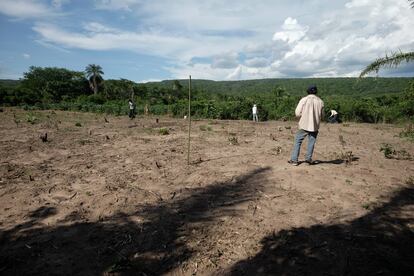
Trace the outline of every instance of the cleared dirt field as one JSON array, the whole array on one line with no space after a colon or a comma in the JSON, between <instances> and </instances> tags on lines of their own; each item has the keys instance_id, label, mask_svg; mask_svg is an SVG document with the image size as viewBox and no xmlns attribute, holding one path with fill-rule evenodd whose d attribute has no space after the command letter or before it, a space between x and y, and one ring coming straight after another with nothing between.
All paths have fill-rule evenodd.
<instances>
[{"instance_id":1,"label":"cleared dirt field","mask_svg":"<svg viewBox=\"0 0 414 276\"><path fill-rule=\"evenodd\" d=\"M396 126L359 124L322 125L315 149L314 159L321 162L311 167L304 163L296 167L287 164L297 123L293 122L262 122L205 120L192 122L191 164L187 166L187 121L169 118L139 117L132 121L125 117L114 117L94 114L53 111L33 112L6 108L0 115L0 274L15 275L225 275L414 275L414 161L407 159L407 154L414 155L414 143L397 137L402 129ZM382 143L389 143L396 151L405 152L400 159L386 159L380 149ZM47 132L47 143L40 139ZM302 147L302 161L306 143Z\"/></svg>"}]
</instances>

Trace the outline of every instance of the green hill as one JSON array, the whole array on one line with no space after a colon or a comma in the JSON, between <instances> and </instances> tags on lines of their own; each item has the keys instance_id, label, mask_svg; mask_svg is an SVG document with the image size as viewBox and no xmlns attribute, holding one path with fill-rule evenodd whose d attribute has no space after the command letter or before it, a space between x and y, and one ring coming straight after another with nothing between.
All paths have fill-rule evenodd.
<instances>
[{"instance_id":1,"label":"green hill","mask_svg":"<svg viewBox=\"0 0 414 276\"><path fill-rule=\"evenodd\" d=\"M341 95L362 97L369 96L375 96L399 93L403 92L408 86L411 78L366 78L362 79L356 78L310 78L306 79L269 79L253 80L231 81L192 80L192 85L194 89L203 91L209 93L217 93L231 95L249 96L255 94L270 94L278 87L282 88L285 92L291 95L302 95L310 84L315 84L318 86L320 95ZM172 80L157 82L152 82L144 84L147 87L152 88L156 87L161 88L172 88L174 81ZM181 85L188 88L188 80L180 80Z\"/></svg>"},{"instance_id":2,"label":"green hill","mask_svg":"<svg viewBox=\"0 0 414 276\"><path fill-rule=\"evenodd\" d=\"M4 79L0 79L0 86L7 87L12 87L10 88L16 87L22 82L19 80Z\"/></svg>"}]
</instances>

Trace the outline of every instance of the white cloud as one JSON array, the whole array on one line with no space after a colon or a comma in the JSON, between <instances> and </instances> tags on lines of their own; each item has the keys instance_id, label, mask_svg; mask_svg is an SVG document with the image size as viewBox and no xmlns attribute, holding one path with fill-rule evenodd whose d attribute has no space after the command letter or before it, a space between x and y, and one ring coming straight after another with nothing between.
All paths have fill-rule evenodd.
<instances>
[{"instance_id":1,"label":"white cloud","mask_svg":"<svg viewBox=\"0 0 414 276\"><path fill-rule=\"evenodd\" d=\"M48 16L52 16L54 13L52 9L48 6L40 1L32 0L0 0L0 12L8 16L19 18L42 18Z\"/></svg>"},{"instance_id":2,"label":"white cloud","mask_svg":"<svg viewBox=\"0 0 414 276\"><path fill-rule=\"evenodd\" d=\"M226 79L229 80L240 80L240 79L242 75L242 67L240 64L233 72L228 75L227 75Z\"/></svg>"},{"instance_id":3,"label":"white cloud","mask_svg":"<svg viewBox=\"0 0 414 276\"><path fill-rule=\"evenodd\" d=\"M119 10L117 9L131 11L131 9L130 7L140 3L141 2L143 2L139 0L95 0L96 6L98 9L113 10Z\"/></svg>"},{"instance_id":4,"label":"white cloud","mask_svg":"<svg viewBox=\"0 0 414 276\"><path fill-rule=\"evenodd\" d=\"M38 23L32 28L41 35L43 41L63 46L69 48L78 48L92 50L108 50L119 49L135 51L150 54L158 55L166 57L173 54L178 49L182 49L190 42L186 39L172 36L167 36L151 33L138 33L126 31L121 31L95 23L86 24L85 32L72 32L64 30L56 26L50 24Z\"/></svg>"},{"instance_id":5,"label":"white cloud","mask_svg":"<svg viewBox=\"0 0 414 276\"><path fill-rule=\"evenodd\" d=\"M296 19L289 17L284 21L284 22L282 26L283 31L277 32L273 35L273 40L281 40L285 42L292 43L297 41L304 37L309 28L308 26L302 26L298 23Z\"/></svg>"},{"instance_id":6,"label":"white cloud","mask_svg":"<svg viewBox=\"0 0 414 276\"><path fill-rule=\"evenodd\" d=\"M110 33L119 34L123 31L115 28L108 27L97 22L88 22L90 23L85 23L83 27L86 30L92 33Z\"/></svg>"},{"instance_id":7,"label":"white cloud","mask_svg":"<svg viewBox=\"0 0 414 276\"><path fill-rule=\"evenodd\" d=\"M138 81L138 83L142 83L155 82L159 82L163 80L159 79L147 79L146 80L142 80Z\"/></svg>"},{"instance_id":8,"label":"white cloud","mask_svg":"<svg viewBox=\"0 0 414 276\"><path fill-rule=\"evenodd\" d=\"M222 77L228 75L231 71L231 69L227 69L219 68L215 69L211 68L210 64L195 63L197 64L177 64L176 66L172 66L164 68L171 73L171 77L174 79L184 79L191 75L193 79L202 79L219 80L224 78Z\"/></svg>"},{"instance_id":9,"label":"white cloud","mask_svg":"<svg viewBox=\"0 0 414 276\"><path fill-rule=\"evenodd\" d=\"M221 54L213 57L212 68L233 68L237 67L239 63L238 60L238 55L236 52L232 52L232 53Z\"/></svg>"},{"instance_id":10,"label":"white cloud","mask_svg":"<svg viewBox=\"0 0 414 276\"><path fill-rule=\"evenodd\" d=\"M195 57L214 57L215 62L213 67L236 67L237 65L231 65L237 58L237 54L243 47L239 42L238 38L231 37L227 39L225 44L222 44L224 38L220 38L195 34L188 35L182 34L169 33L158 30L134 31L126 31L111 27L95 22L83 23L83 31L79 31L75 32L66 30L58 26L46 23L37 23L32 29L41 36L40 40L47 43L52 43L67 48L74 48L92 50L128 50L143 54L153 55L181 62L189 62Z\"/></svg>"},{"instance_id":11,"label":"white cloud","mask_svg":"<svg viewBox=\"0 0 414 276\"><path fill-rule=\"evenodd\" d=\"M179 0L175 1L161 0L155 1L133 0L96 0L95 4L97 9L106 9L105 13L116 10L123 16L137 18L137 28L113 27L110 20L104 24L97 21L75 23L70 29L66 25L48 22L36 23L33 29L39 36L39 43L67 49L83 49L104 51L113 50L124 50L163 58L173 65L166 68L173 78L187 77L191 73L198 78L215 79L243 79L276 77L347 76L355 74L371 61L390 52L400 50L412 50L414 46L414 33L411 28L414 24L414 10L409 8L408 2L388 0L358 0L344 1L312 0L309 4L302 1L282 1L261 0L251 6L251 1L245 0L236 1L231 4L225 1L201 1ZM32 15L50 12L50 8L38 1L4 0L0 4L8 3L9 10L3 13L10 14L11 3L30 3L39 8L38 13L31 7ZM52 1L55 7L61 7L68 0ZM201 58L204 63L196 61Z\"/></svg>"},{"instance_id":12,"label":"white cloud","mask_svg":"<svg viewBox=\"0 0 414 276\"><path fill-rule=\"evenodd\" d=\"M256 58L249 59L245 61L246 66L251 67L265 67L269 65L268 59L261 57L254 57Z\"/></svg>"},{"instance_id":13,"label":"white cloud","mask_svg":"<svg viewBox=\"0 0 414 276\"><path fill-rule=\"evenodd\" d=\"M346 4L346 9L341 10L339 14L327 15L323 16L320 24L310 26L306 33L294 42L284 56L274 63L273 68L286 76L318 77L347 76L354 75L375 59L388 53L400 49L404 51L411 51L414 47L414 33L410 30L413 23L413 10L408 9L408 5L397 4L389 0L373 1L353 1ZM291 41L286 33L279 33L278 38L284 41ZM290 23L295 26L300 23L290 19ZM380 13L375 12L380 9L384 11ZM296 30L293 26L291 29Z\"/></svg>"},{"instance_id":14,"label":"white cloud","mask_svg":"<svg viewBox=\"0 0 414 276\"><path fill-rule=\"evenodd\" d=\"M35 40L35 42L49 49L55 50L61 52L66 53L70 53L70 51L61 47L55 45L41 40Z\"/></svg>"},{"instance_id":15,"label":"white cloud","mask_svg":"<svg viewBox=\"0 0 414 276\"><path fill-rule=\"evenodd\" d=\"M31 57L30 54L24 53L22 54L23 58L28 59L32 58Z\"/></svg>"},{"instance_id":16,"label":"white cloud","mask_svg":"<svg viewBox=\"0 0 414 276\"><path fill-rule=\"evenodd\" d=\"M64 5L68 4L72 1L70 0L52 0L52 6L58 9L59 9Z\"/></svg>"},{"instance_id":17,"label":"white cloud","mask_svg":"<svg viewBox=\"0 0 414 276\"><path fill-rule=\"evenodd\" d=\"M356 8L365 7L371 5L373 1L367 0L353 0L345 4L345 7L348 8Z\"/></svg>"}]
</instances>

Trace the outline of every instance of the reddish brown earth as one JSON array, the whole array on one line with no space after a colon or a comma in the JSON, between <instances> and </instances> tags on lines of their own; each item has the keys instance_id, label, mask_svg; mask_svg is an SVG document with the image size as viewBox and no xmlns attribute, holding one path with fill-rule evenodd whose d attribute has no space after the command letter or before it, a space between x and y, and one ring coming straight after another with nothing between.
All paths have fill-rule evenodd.
<instances>
[{"instance_id":1,"label":"reddish brown earth","mask_svg":"<svg viewBox=\"0 0 414 276\"><path fill-rule=\"evenodd\" d=\"M383 142L414 156L414 143L399 137L402 128L390 125L348 124L330 125L322 124L313 157L321 163L311 166L304 164L294 167L287 163L292 147L296 122L264 122L200 120L192 122L191 149L191 164L187 166L187 121L163 117L156 123L156 117L137 118L133 122L126 117L114 117L94 114L53 111L31 112L7 108L0 116L0 275L15 275L231 275L414 275L414 160L386 159L379 150ZM168 129L169 134L161 135L160 128ZM48 134L46 143L38 137Z\"/></svg>"}]
</instances>

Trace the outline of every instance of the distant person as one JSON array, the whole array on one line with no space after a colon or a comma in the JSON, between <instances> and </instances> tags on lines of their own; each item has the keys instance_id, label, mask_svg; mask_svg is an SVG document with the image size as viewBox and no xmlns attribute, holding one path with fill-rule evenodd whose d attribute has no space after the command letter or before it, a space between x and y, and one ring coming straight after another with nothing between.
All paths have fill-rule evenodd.
<instances>
[{"instance_id":1,"label":"distant person","mask_svg":"<svg viewBox=\"0 0 414 276\"><path fill-rule=\"evenodd\" d=\"M135 116L136 108L134 102L130 99L128 100L129 108L129 117L131 120L135 118Z\"/></svg>"},{"instance_id":2,"label":"distant person","mask_svg":"<svg viewBox=\"0 0 414 276\"><path fill-rule=\"evenodd\" d=\"M289 163L295 166L299 165L298 159L301 145L305 137L308 136L308 141L307 152L305 158L305 162L311 165L314 164L312 158L314 147L318 133L319 128L321 119L323 116L323 111L324 103L320 98L316 96L317 92L317 87L314 85L308 87L307 91L308 95L300 100L296 108L295 113L296 117L300 117L299 124L299 128L295 136L294 146Z\"/></svg>"},{"instance_id":3,"label":"distant person","mask_svg":"<svg viewBox=\"0 0 414 276\"><path fill-rule=\"evenodd\" d=\"M147 116L149 112L148 105L147 103L144 108L144 114Z\"/></svg>"},{"instance_id":4,"label":"distant person","mask_svg":"<svg viewBox=\"0 0 414 276\"><path fill-rule=\"evenodd\" d=\"M331 111L330 109L330 115L328 119L328 122L331 123L339 123L338 112L332 109Z\"/></svg>"},{"instance_id":5,"label":"distant person","mask_svg":"<svg viewBox=\"0 0 414 276\"><path fill-rule=\"evenodd\" d=\"M255 103L252 108L253 121L256 122L258 122L257 107Z\"/></svg>"}]
</instances>

